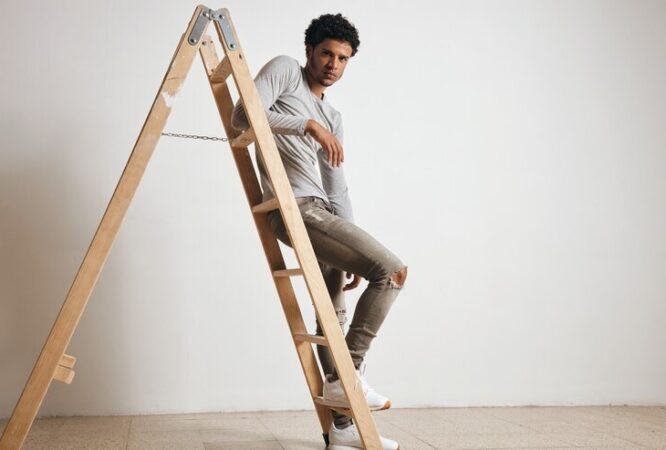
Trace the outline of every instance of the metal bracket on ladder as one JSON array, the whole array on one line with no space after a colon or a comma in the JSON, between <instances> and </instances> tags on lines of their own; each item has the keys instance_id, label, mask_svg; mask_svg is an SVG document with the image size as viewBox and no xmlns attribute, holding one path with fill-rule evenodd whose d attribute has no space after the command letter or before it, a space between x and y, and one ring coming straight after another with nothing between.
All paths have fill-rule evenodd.
<instances>
[{"instance_id":1,"label":"metal bracket on ladder","mask_svg":"<svg viewBox=\"0 0 666 450\"><path fill-rule=\"evenodd\" d=\"M230 51L235 51L238 47L228 18L223 9L215 10L208 8L202 11L197 18L193 28L187 40L190 45L194 45L198 44L208 23L213 20L219 23L227 46Z\"/></svg>"}]
</instances>

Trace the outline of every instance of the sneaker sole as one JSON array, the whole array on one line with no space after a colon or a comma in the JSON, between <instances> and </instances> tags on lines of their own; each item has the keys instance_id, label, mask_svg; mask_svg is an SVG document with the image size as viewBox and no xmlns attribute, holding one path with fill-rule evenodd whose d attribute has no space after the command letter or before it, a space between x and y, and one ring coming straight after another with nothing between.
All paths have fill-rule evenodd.
<instances>
[{"instance_id":1,"label":"sneaker sole","mask_svg":"<svg viewBox=\"0 0 666 450\"><path fill-rule=\"evenodd\" d=\"M349 409L349 403L345 402L341 402L332 400L324 399L326 405L340 408ZM384 405L376 407L369 407L370 411L379 411L389 409L391 406L391 402L389 399Z\"/></svg>"},{"instance_id":2,"label":"sneaker sole","mask_svg":"<svg viewBox=\"0 0 666 450\"><path fill-rule=\"evenodd\" d=\"M391 402L389 399L384 405L380 407L370 408L371 411L379 411L389 409L391 406Z\"/></svg>"},{"instance_id":3,"label":"sneaker sole","mask_svg":"<svg viewBox=\"0 0 666 450\"><path fill-rule=\"evenodd\" d=\"M340 445L329 445L327 448L327 450L357 450L362 447L355 447ZM400 450L400 446L399 447L398 445L397 450Z\"/></svg>"}]
</instances>

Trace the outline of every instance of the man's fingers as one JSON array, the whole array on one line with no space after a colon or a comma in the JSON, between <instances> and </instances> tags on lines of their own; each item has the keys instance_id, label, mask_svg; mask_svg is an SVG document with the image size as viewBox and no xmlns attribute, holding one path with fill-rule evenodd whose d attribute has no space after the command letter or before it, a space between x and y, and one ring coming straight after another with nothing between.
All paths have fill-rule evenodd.
<instances>
[{"instance_id":1,"label":"man's fingers","mask_svg":"<svg viewBox=\"0 0 666 450\"><path fill-rule=\"evenodd\" d=\"M336 138L333 142L327 142L322 145L322 148L326 151L329 164L335 167L339 166L344 160L344 152L342 147Z\"/></svg>"},{"instance_id":2,"label":"man's fingers","mask_svg":"<svg viewBox=\"0 0 666 450\"><path fill-rule=\"evenodd\" d=\"M343 291L350 290L355 288L359 285L361 281L361 277L355 274L352 275L354 275L354 279L350 283L343 287ZM349 279L349 272L348 274L347 273Z\"/></svg>"},{"instance_id":3,"label":"man's fingers","mask_svg":"<svg viewBox=\"0 0 666 450\"><path fill-rule=\"evenodd\" d=\"M336 165L337 156L337 152L334 143L330 143L330 150L331 154L330 163L333 167L334 166Z\"/></svg>"},{"instance_id":4,"label":"man's fingers","mask_svg":"<svg viewBox=\"0 0 666 450\"><path fill-rule=\"evenodd\" d=\"M336 166L338 166L341 164L342 156L342 149L338 142L336 140Z\"/></svg>"}]
</instances>

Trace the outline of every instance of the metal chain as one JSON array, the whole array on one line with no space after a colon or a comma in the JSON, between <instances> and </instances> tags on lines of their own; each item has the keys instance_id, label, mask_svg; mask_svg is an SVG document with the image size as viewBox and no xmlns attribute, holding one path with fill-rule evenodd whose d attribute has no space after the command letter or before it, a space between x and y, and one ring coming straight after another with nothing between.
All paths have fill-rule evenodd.
<instances>
[{"instance_id":1,"label":"metal chain","mask_svg":"<svg viewBox=\"0 0 666 450\"><path fill-rule=\"evenodd\" d=\"M208 136L188 134L174 133L160 133L164 136L175 137L204 140L221 141L228 141L228 138L224 137L220 137Z\"/></svg>"}]
</instances>

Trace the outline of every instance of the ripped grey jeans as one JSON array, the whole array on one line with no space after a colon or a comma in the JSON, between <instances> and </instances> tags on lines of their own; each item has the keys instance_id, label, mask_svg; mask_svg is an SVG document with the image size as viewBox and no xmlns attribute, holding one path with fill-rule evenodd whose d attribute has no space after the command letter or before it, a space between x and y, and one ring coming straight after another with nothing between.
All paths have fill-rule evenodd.
<instances>
[{"instance_id":1,"label":"ripped grey jeans","mask_svg":"<svg viewBox=\"0 0 666 450\"><path fill-rule=\"evenodd\" d=\"M345 272L356 274L368 280L368 286L359 298L349 329L345 337L354 365L358 369L379 329L388 313L402 286L391 277L404 268L406 276L406 266L400 259L369 234L354 224L333 214L333 210L328 202L318 197L296 197L297 203L319 264L343 332L347 320L345 299L343 289L345 282ZM268 214L268 222L271 229L279 240L291 247L279 209ZM327 347L317 345L317 351L324 373L337 378L334 364ZM318 318L316 335L323 335Z\"/></svg>"}]
</instances>

